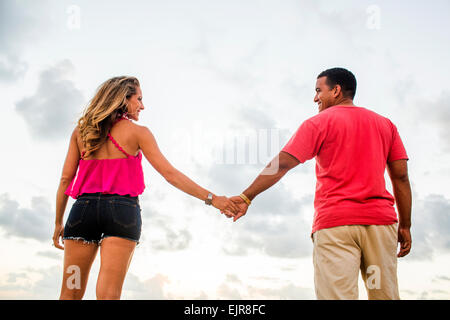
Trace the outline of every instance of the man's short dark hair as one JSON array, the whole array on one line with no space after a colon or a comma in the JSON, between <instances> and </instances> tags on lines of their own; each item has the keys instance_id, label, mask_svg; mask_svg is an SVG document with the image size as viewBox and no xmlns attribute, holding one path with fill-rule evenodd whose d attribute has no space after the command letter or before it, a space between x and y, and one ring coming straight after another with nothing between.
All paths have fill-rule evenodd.
<instances>
[{"instance_id":1,"label":"man's short dark hair","mask_svg":"<svg viewBox=\"0 0 450 320\"><path fill-rule=\"evenodd\" d=\"M348 71L347 69L341 68L332 68L324 71L319 74L317 78L318 79L322 77L326 77L326 82L329 87L332 88L337 85L340 85L344 96L353 99L355 95L356 91L357 84L356 79L352 72Z\"/></svg>"}]
</instances>

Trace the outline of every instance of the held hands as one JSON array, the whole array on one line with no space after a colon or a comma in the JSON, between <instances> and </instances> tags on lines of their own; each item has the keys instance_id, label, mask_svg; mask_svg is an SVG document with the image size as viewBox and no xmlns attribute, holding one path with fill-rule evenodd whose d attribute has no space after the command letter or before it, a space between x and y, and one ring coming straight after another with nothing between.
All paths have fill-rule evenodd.
<instances>
[{"instance_id":1,"label":"held hands","mask_svg":"<svg viewBox=\"0 0 450 320\"><path fill-rule=\"evenodd\" d=\"M222 196L213 196L212 204L215 208L219 209L222 214L225 214L226 217L229 218L233 217L233 222L234 222L246 214L249 204L240 196L236 196L229 198ZM248 203L251 201L247 199Z\"/></svg>"},{"instance_id":2,"label":"held hands","mask_svg":"<svg viewBox=\"0 0 450 320\"><path fill-rule=\"evenodd\" d=\"M233 222L237 221L239 218L245 215L247 211L249 206L245 200L239 196L232 196L234 197L229 198L237 209L234 214L228 211L221 210L221 213L225 214L228 218L234 217Z\"/></svg>"},{"instance_id":3,"label":"held hands","mask_svg":"<svg viewBox=\"0 0 450 320\"><path fill-rule=\"evenodd\" d=\"M237 215L234 216L233 223L241 217L245 215L247 211L249 206L245 201L244 199L243 199L239 196L234 196L229 199L234 202L234 204L238 206L239 207L239 211Z\"/></svg>"},{"instance_id":4,"label":"held hands","mask_svg":"<svg viewBox=\"0 0 450 320\"><path fill-rule=\"evenodd\" d=\"M228 198L224 196L213 196L212 203L213 206L218 209L229 218L234 217L239 213L239 206L238 206L232 201Z\"/></svg>"}]
</instances>

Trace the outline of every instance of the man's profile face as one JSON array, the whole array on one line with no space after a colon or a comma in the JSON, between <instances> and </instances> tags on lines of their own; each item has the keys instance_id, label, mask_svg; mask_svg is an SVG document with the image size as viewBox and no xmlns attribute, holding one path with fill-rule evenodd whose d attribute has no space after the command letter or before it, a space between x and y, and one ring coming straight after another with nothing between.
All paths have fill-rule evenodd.
<instances>
[{"instance_id":1,"label":"man's profile face","mask_svg":"<svg viewBox=\"0 0 450 320\"><path fill-rule=\"evenodd\" d=\"M334 105L334 103L336 99L333 94L333 88L330 89L327 83L326 82L326 77L321 77L317 79L315 88L316 94L314 98L314 103L315 101L318 105L319 113L329 107Z\"/></svg>"}]
</instances>

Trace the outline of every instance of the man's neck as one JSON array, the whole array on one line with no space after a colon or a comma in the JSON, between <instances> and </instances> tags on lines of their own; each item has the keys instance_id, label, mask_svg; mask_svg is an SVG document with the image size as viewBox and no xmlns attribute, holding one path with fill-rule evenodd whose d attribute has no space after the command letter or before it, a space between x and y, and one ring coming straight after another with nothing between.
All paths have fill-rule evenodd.
<instances>
[{"instance_id":1,"label":"man's neck","mask_svg":"<svg viewBox=\"0 0 450 320\"><path fill-rule=\"evenodd\" d=\"M343 98L339 100L333 105L336 106L354 106L353 101L352 99L347 98Z\"/></svg>"}]
</instances>

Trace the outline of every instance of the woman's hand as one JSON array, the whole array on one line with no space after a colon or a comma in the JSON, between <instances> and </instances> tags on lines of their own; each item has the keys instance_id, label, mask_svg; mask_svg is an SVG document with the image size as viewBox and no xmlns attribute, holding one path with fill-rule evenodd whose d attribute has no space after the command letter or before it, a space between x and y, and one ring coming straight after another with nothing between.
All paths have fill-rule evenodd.
<instances>
[{"instance_id":1,"label":"woman's hand","mask_svg":"<svg viewBox=\"0 0 450 320\"><path fill-rule=\"evenodd\" d=\"M224 196L217 196L213 195L212 204L214 207L218 209L223 213L229 218L233 217L239 213L239 207L232 202L231 200Z\"/></svg>"},{"instance_id":2,"label":"woman's hand","mask_svg":"<svg viewBox=\"0 0 450 320\"><path fill-rule=\"evenodd\" d=\"M235 217L234 215L233 223L241 217L245 215L248 209L249 205L239 196L235 196L230 198L230 200L234 202L239 208L239 212L240 211Z\"/></svg>"},{"instance_id":3,"label":"woman's hand","mask_svg":"<svg viewBox=\"0 0 450 320\"><path fill-rule=\"evenodd\" d=\"M64 250L64 248L60 243L59 239L63 237L64 233L64 226L61 224L55 224L55 228L53 238L53 245L57 248L63 250Z\"/></svg>"}]
</instances>

